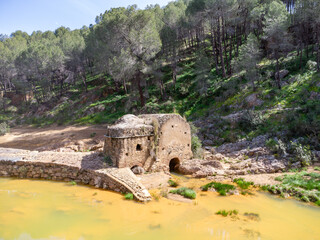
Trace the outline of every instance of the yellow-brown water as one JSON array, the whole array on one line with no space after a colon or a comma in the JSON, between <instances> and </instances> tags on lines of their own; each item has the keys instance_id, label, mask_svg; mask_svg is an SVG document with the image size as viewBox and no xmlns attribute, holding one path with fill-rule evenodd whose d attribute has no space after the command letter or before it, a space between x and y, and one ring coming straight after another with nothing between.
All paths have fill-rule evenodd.
<instances>
[{"instance_id":1,"label":"yellow-brown water","mask_svg":"<svg viewBox=\"0 0 320 240\"><path fill-rule=\"evenodd\" d=\"M320 208L291 200L282 200L268 194L257 193L253 196L239 196L219 197L216 193L210 192L204 193L198 193L197 200L192 203L181 203L162 198L158 201L153 201L147 204L143 204L124 200L122 195L110 192L82 186L73 186L66 183L11 179L2 179L0 181L0 239L122 239L138 240L174 239L191 240L212 239L279 239L283 240L290 239L320 239ZM240 212L236 218L223 217L214 213L221 209L236 209ZM259 214L260 219L251 219L243 215L246 212Z\"/></svg>"}]
</instances>

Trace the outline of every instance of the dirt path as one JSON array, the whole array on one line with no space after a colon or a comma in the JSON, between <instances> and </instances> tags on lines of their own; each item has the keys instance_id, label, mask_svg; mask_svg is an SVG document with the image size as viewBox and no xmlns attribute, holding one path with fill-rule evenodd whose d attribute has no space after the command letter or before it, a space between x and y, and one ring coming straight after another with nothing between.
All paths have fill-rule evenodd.
<instances>
[{"instance_id":1,"label":"dirt path","mask_svg":"<svg viewBox=\"0 0 320 240\"><path fill-rule=\"evenodd\" d=\"M68 152L96 150L102 149L103 146L103 142L106 126L50 126L52 127L40 128L23 127L21 128L12 128L10 133L0 137L0 147L42 151L53 151Z\"/></svg>"}]
</instances>

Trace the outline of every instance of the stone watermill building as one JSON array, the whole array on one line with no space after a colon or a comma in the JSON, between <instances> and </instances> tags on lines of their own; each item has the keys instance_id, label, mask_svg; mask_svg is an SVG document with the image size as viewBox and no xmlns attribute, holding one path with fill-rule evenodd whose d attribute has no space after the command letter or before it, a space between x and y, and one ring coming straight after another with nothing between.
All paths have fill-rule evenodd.
<instances>
[{"instance_id":1,"label":"stone watermill building","mask_svg":"<svg viewBox=\"0 0 320 240\"><path fill-rule=\"evenodd\" d=\"M191 133L189 124L179 115L175 114L151 114L138 116L132 115L126 115L122 117L113 125L108 127L105 140L104 151L105 155L112 160L114 166L121 168L127 167L131 168L139 166L148 171L174 171L182 161L192 158L191 143Z\"/></svg>"}]
</instances>

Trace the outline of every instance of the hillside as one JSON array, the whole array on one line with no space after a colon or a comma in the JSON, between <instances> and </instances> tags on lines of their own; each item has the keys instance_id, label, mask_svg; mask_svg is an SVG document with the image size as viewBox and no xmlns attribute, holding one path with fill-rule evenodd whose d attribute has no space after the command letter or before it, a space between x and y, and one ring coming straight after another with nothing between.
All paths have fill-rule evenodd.
<instances>
[{"instance_id":1,"label":"hillside","mask_svg":"<svg viewBox=\"0 0 320 240\"><path fill-rule=\"evenodd\" d=\"M193 149L196 157L204 157L205 153L200 147L205 146L208 150L231 143L251 142L261 137L267 140L263 143L276 158L297 158L303 166L310 164L318 156L320 149L320 78L319 74L320 58L320 37L319 4L315 1L259 1L177 0L162 8L157 5L142 10L133 5L126 8L113 8L97 16L95 25L74 30L62 27L53 32L35 32L30 35L19 30L8 37L2 37L0 43L1 132L7 132L7 123L11 126L30 125L40 127L51 125L69 125L110 124L124 114L159 113L179 113L193 124Z\"/></svg>"}]
</instances>

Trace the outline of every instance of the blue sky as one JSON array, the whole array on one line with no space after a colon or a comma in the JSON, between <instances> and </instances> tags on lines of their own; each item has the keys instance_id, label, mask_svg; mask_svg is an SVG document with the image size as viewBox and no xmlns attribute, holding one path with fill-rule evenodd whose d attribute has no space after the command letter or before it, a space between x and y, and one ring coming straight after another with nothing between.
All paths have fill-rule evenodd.
<instances>
[{"instance_id":1,"label":"blue sky","mask_svg":"<svg viewBox=\"0 0 320 240\"><path fill-rule=\"evenodd\" d=\"M137 4L139 8L143 9L150 4L158 4L162 6L166 5L171 0L0 0L0 34L5 34L9 35L17 30L21 30L30 34L34 31L39 30L43 31L50 30L54 30L61 26L69 27L71 29L81 28L84 25L88 26L95 23L95 17L100 14L111 8L118 7L126 7L129 5Z\"/></svg>"}]
</instances>

